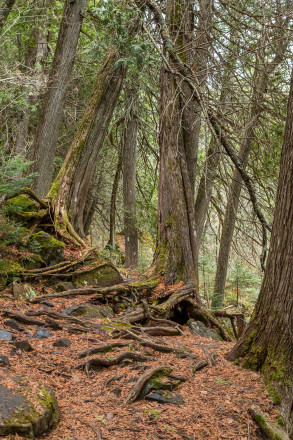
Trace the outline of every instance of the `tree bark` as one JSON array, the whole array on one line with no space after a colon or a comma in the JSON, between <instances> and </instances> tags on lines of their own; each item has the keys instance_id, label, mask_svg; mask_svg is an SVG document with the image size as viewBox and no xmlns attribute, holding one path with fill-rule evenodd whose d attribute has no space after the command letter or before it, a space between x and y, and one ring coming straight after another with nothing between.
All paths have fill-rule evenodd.
<instances>
[{"instance_id":1,"label":"tree bark","mask_svg":"<svg viewBox=\"0 0 293 440\"><path fill-rule=\"evenodd\" d=\"M33 148L33 159L35 162L33 166L33 170L39 173L34 185L35 191L42 197L46 196L49 190L53 173L53 164L60 127L62 120L62 114L75 56L81 27L83 19L82 11L86 4L86 0L66 0L65 4L51 71L49 76L48 85L40 115L35 142Z\"/></svg>"},{"instance_id":2,"label":"tree bark","mask_svg":"<svg viewBox=\"0 0 293 440\"><path fill-rule=\"evenodd\" d=\"M31 82L40 74L41 74L43 65L47 52L47 48L48 44L45 35L44 29L47 23L46 10L52 2L52 0L38 0L36 7L37 14L34 18L34 22L31 23L31 32L27 44L24 62L24 71ZM25 156L29 145L30 108L32 105L37 103L40 91L35 88L32 94L32 85L28 84L23 87L23 93L26 103L22 110L19 118L14 150L15 154L19 154Z\"/></svg>"},{"instance_id":3,"label":"tree bark","mask_svg":"<svg viewBox=\"0 0 293 440\"><path fill-rule=\"evenodd\" d=\"M124 133L123 150L123 194L125 241L125 268L136 267L138 264L138 234L136 224L136 198L135 193L136 171L137 134L138 132L138 118L139 106L137 89L134 83L133 86L130 90L126 90L126 99L125 103L126 111L126 121Z\"/></svg>"},{"instance_id":4,"label":"tree bark","mask_svg":"<svg viewBox=\"0 0 293 440\"><path fill-rule=\"evenodd\" d=\"M10 12L11 12L15 3L15 0L3 0L1 5L0 12L0 33L1 35L4 26L8 17Z\"/></svg>"},{"instance_id":5,"label":"tree bark","mask_svg":"<svg viewBox=\"0 0 293 440\"><path fill-rule=\"evenodd\" d=\"M172 73L167 70L167 66L163 65L161 73L160 86L161 93L160 108L160 131L159 138L160 156L158 200L158 232L157 245L154 260L154 268L163 273L166 284L173 284L181 280L193 281L197 287L197 278L195 262L196 248L197 244L195 233L194 202L192 186L192 180L188 171L187 156L184 140L184 129L182 108L184 104L180 98L180 90ZM181 11L184 11L184 1L180 6L173 0L168 0L166 16L169 30L176 37L176 27L181 16ZM172 64L172 59L168 61Z\"/></svg>"},{"instance_id":6,"label":"tree bark","mask_svg":"<svg viewBox=\"0 0 293 440\"><path fill-rule=\"evenodd\" d=\"M79 242L79 234L84 235L84 219L85 205L95 170L97 158L103 144L109 123L119 96L123 80L126 72L126 68L124 64L115 65L120 57L119 51L112 45L108 50L105 60L96 80L93 91L81 121L75 137L70 147L64 162L49 192L47 197L52 207L56 222L57 229L65 229ZM75 232L71 224L75 226L76 230ZM69 215L72 222L69 222Z\"/></svg>"},{"instance_id":7,"label":"tree bark","mask_svg":"<svg viewBox=\"0 0 293 440\"><path fill-rule=\"evenodd\" d=\"M115 234L116 230L116 202L119 182L122 169L122 155L120 151L119 154L118 162L113 184L111 197L110 212L110 218L109 227L110 231L109 236L109 243L114 249L116 246Z\"/></svg>"},{"instance_id":8,"label":"tree bark","mask_svg":"<svg viewBox=\"0 0 293 440\"><path fill-rule=\"evenodd\" d=\"M274 219L273 224L271 242L266 269L259 297L251 320L242 338L227 356L231 360L239 359L245 367L254 369L262 372L276 403L280 405L281 413L285 421L289 435L293 434L293 345L292 340L293 316L292 312L293 306L293 287L292 283L293 271L292 257L293 251L293 237L292 232L293 222L293 93L293 71L292 73L283 148L282 153Z\"/></svg>"}]
</instances>

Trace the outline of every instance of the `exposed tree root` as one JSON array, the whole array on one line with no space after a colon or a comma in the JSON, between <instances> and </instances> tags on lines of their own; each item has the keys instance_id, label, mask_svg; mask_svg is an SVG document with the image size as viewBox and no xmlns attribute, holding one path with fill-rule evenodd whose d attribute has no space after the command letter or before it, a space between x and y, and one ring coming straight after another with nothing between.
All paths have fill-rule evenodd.
<instances>
[{"instance_id":1,"label":"exposed tree root","mask_svg":"<svg viewBox=\"0 0 293 440\"><path fill-rule=\"evenodd\" d=\"M191 369L193 375L194 373L201 370L209 365L207 361L202 359L193 366L192 365Z\"/></svg>"},{"instance_id":2,"label":"exposed tree root","mask_svg":"<svg viewBox=\"0 0 293 440\"><path fill-rule=\"evenodd\" d=\"M108 352L108 351L112 351L112 349L118 347L122 347L129 346L129 343L119 342L116 342L112 343L90 348L82 352L78 355L78 358L82 358L90 356L94 354Z\"/></svg>"},{"instance_id":3,"label":"exposed tree root","mask_svg":"<svg viewBox=\"0 0 293 440\"><path fill-rule=\"evenodd\" d=\"M29 325L45 326L45 322L40 320L29 317L21 313L8 310L4 309L1 309L0 312L3 314L1 315L7 316L14 319L19 322L24 324Z\"/></svg>"},{"instance_id":4,"label":"exposed tree root","mask_svg":"<svg viewBox=\"0 0 293 440\"><path fill-rule=\"evenodd\" d=\"M110 359L98 357L95 357L87 360L81 363L76 366L77 369L84 369L88 372L89 368L92 367L109 367L113 365L116 365L120 363L125 360L130 360L143 362L144 361L149 361L151 360L147 357L141 354L132 352L124 352L119 355L115 357Z\"/></svg>"},{"instance_id":5,"label":"exposed tree root","mask_svg":"<svg viewBox=\"0 0 293 440\"><path fill-rule=\"evenodd\" d=\"M266 435L268 439L275 440L290 440L286 433L286 432L281 429L276 425L268 420L264 413L260 411L254 406L252 406L248 411L251 416L260 428L262 432Z\"/></svg>"},{"instance_id":6,"label":"exposed tree root","mask_svg":"<svg viewBox=\"0 0 293 440\"><path fill-rule=\"evenodd\" d=\"M147 372L143 374L139 380L136 383L125 400L124 404L128 404L134 402L138 397L142 389L148 380L149 380L155 375L158 373L161 373L165 375L169 375L172 371L171 367L165 366L159 366L147 371Z\"/></svg>"},{"instance_id":7,"label":"exposed tree root","mask_svg":"<svg viewBox=\"0 0 293 440\"><path fill-rule=\"evenodd\" d=\"M146 346L160 352L170 352L174 353L179 356L184 358L189 357L193 357L192 353L186 350L182 350L175 347L171 347L166 345L156 344L158 343L154 342L144 339L130 331L126 329L124 331L126 335L130 338L135 340L139 342L142 346Z\"/></svg>"},{"instance_id":8,"label":"exposed tree root","mask_svg":"<svg viewBox=\"0 0 293 440\"><path fill-rule=\"evenodd\" d=\"M78 318L70 316L60 313L52 311L45 310L41 310L39 311L29 312L28 316L47 316L54 319L61 320L69 321L76 324L80 325L82 327L94 327L96 326L97 328L101 327L97 325L90 322L85 322L81 320Z\"/></svg>"}]
</instances>

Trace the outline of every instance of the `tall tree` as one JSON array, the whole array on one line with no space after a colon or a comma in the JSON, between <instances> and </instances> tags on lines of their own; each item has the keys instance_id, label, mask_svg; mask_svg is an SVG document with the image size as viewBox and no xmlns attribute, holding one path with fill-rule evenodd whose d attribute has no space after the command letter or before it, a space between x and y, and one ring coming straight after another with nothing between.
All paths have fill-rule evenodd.
<instances>
[{"instance_id":1,"label":"tall tree","mask_svg":"<svg viewBox=\"0 0 293 440\"><path fill-rule=\"evenodd\" d=\"M33 148L33 157L34 163L33 170L40 173L34 185L35 190L42 198L48 193L53 175L53 166L59 132L62 119L62 114L66 96L77 48L78 41L83 19L82 11L86 4L86 0L65 0L64 9L52 66L48 81L47 91L45 95L38 124L35 142Z\"/></svg>"},{"instance_id":2,"label":"tall tree","mask_svg":"<svg viewBox=\"0 0 293 440\"><path fill-rule=\"evenodd\" d=\"M53 209L56 221L56 226L59 230L62 229L72 235L78 241L80 241L78 234L85 236L84 231L86 204L95 170L97 159L102 147L113 112L115 108L126 72L126 66L122 63L117 63L121 56L118 50L115 46L110 46L108 50L103 64L95 82L92 94L89 100L76 134L72 142L64 162L49 192L47 197Z\"/></svg>"},{"instance_id":3,"label":"tall tree","mask_svg":"<svg viewBox=\"0 0 293 440\"><path fill-rule=\"evenodd\" d=\"M126 98L125 102L126 110L126 115L123 145L123 192L125 243L125 267L136 267L138 264L138 236L136 224L136 198L135 193L136 171L137 136L138 130L138 117L139 107L137 87L134 77L132 87L126 90Z\"/></svg>"},{"instance_id":4,"label":"tall tree","mask_svg":"<svg viewBox=\"0 0 293 440\"><path fill-rule=\"evenodd\" d=\"M292 262L293 244L292 230L293 226L293 83L293 72L292 72L290 93L288 102L287 117L281 161L274 220L273 224L271 242L266 269L259 297L251 320L242 338L232 350L228 356L230 360L239 359L244 367L257 370L262 372L276 403L280 405L281 413L285 421L289 435L293 434L293 352L292 339L293 317L292 311L293 307L293 288L292 284L293 268Z\"/></svg>"},{"instance_id":5,"label":"tall tree","mask_svg":"<svg viewBox=\"0 0 293 440\"><path fill-rule=\"evenodd\" d=\"M191 281L197 286L197 275L195 271L196 241L195 230L194 203L192 183L192 174L189 173L187 156L188 154L185 142L183 116L184 101L180 98L181 92L180 87L169 68L164 64L162 68L160 82L161 99L160 106L160 132L159 136L160 158L158 200L158 231L157 246L154 259L154 267L163 273L165 282L170 284L180 280ZM182 46L183 38L177 39L179 29L182 38L182 20L190 19L190 0L185 0L168 0L166 4L166 19L171 37L175 40L175 49L184 57L184 46ZM172 67L172 62L170 58L169 62Z\"/></svg>"}]
</instances>

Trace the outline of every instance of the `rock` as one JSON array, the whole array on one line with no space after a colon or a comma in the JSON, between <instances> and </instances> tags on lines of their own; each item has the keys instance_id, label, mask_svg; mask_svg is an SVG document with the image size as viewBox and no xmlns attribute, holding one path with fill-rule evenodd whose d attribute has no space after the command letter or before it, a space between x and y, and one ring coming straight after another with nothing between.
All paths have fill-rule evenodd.
<instances>
[{"instance_id":1,"label":"rock","mask_svg":"<svg viewBox=\"0 0 293 440\"><path fill-rule=\"evenodd\" d=\"M82 316L90 318L98 318L113 317L114 313L112 309L108 306L104 306L94 305L86 303L75 306L73 306L62 311L64 312L61 313L71 316Z\"/></svg>"},{"instance_id":2,"label":"rock","mask_svg":"<svg viewBox=\"0 0 293 440\"><path fill-rule=\"evenodd\" d=\"M54 342L53 346L58 347L69 347L71 345L71 341L68 339L64 337Z\"/></svg>"},{"instance_id":3,"label":"rock","mask_svg":"<svg viewBox=\"0 0 293 440\"><path fill-rule=\"evenodd\" d=\"M8 357L4 355L1 355L0 358L0 365L9 366L11 365Z\"/></svg>"},{"instance_id":4,"label":"rock","mask_svg":"<svg viewBox=\"0 0 293 440\"><path fill-rule=\"evenodd\" d=\"M160 403L171 404L178 405L176 406L184 405L184 401L183 397L179 394L166 391L159 390L146 396L146 400L156 401Z\"/></svg>"},{"instance_id":5,"label":"rock","mask_svg":"<svg viewBox=\"0 0 293 440\"><path fill-rule=\"evenodd\" d=\"M11 332L4 330L0 330L0 340L7 341L11 341L13 338L13 336Z\"/></svg>"},{"instance_id":6,"label":"rock","mask_svg":"<svg viewBox=\"0 0 293 440\"><path fill-rule=\"evenodd\" d=\"M48 301L42 301L40 304L44 305L48 307L54 307L56 306L52 303Z\"/></svg>"},{"instance_id":7,"label":"rock","mask_svg":"<svg viewBox=\"0 0 293 440\"><path fill-rule=\"evenodd\" d=\"M13 342L13 345L17 348L21 350L26 352L30 352L34 350L30 343L26 340L21 340L23 341L17 341Z\"/></svg>"},{"instance_id":8,"label":"rock","mask_svg":"<svg viewBox=\"0 0 293 440\"><path fill-rule=\"evenodd\" d=\"M73 284L74 283L68 282L60 282L54 286L54 288L56 292L61 292L74 289L75 288Z\"/></svg>"},{"instance_id":9,"label":"rock","mask_svg":"<svg viewBox=\"0 0 293 440\"><path fill-rule=\"evenodd\" d=\"M33 391L23 385L19 386L17 391L12 391L0 384L0 436L7 436L17 434L22 437L30 438L32 439L43 434L48 430L56 426L59 420L59 411L57 401L53 391L40 385L39 386L38 392Z\"/></svg>"},{"instance_id":10,"label":"rock","mask_svg":"<svg viewBox=\"0 0 293 440\"><path fill-rule=\"evenodd\" d=\"M100 287L106 287L121 283L123 282L123 279L119 272L116 268L109 264L106 264L101 267L94 269L91 271L84 274L80 274L76 276L73 276L72 281L75 287L81 287L91 285L96 285Z\"/></svg>"},{"instance_id":11,"label":"rock","mask_svg":"<svg viewBox=\"0 0 293 440\"><path fill-rule=\"evenodd\" d=\"M221 340L220 336L213 330L206 327L203 323L199 321L195 321L191 318L187 323L188 327L189 325L190 330L193 335L208 338L219 341Z\"/></svg>"},{"instance_id":12,"label":"rock","mask_svg":"<svg viewBox=\"0 0 293 440\"><path fill-rule=\"evenodd\" d=\"M37 252L48 266L58 264L64 260L64 252L65 244L62 242L56 239L46 232L40 231L40 232L32 234L29 238L28 242L30 250Z\"/></svg>"},{"instance_id":13,"label":"rock","mask_svg":"<svg viewBox=\"0 0 293 440\"><path fill-rule=\"evenodd\" d=\"M40 328L32 337L32 338L37 339L45 339L50 337L54 335L51 332L45 328Z\"/></svg>"},{"instance_id":14,"label":"rock","mask_svg":"<svg viewBox=\"0 0 293 440\"><path fill-rule=\"evenodd\" d=\"M13 329L21 332L25 331L25 328L22 326L16 321L12 319L7 319L9 320L4 321L4 325L9 327Z\"/></svg>"},{"instance_id":15,"label":"rock","mask_svg":"<svg viewBox=\"0 0 293 440\"><path fill-rule=\"evenodd\" d=\"M36 294L32 286L26 283L22 284L15 281L14 281L12 285L13 295L14 299L17 300L26 300L32 298L36 296Z\"/></svg>"}]
</instances>

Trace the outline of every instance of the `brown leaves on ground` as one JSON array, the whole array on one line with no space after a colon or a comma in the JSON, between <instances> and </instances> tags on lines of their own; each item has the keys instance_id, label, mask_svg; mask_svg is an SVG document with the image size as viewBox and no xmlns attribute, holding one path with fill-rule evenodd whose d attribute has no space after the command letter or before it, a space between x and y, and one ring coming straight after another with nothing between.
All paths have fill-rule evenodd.
<instances>
[{"instance_id":1,"label":"brown leaves on ground","mask_svg":"<svg viewBox=\"0 0 293 440\"><path fill-rule=\"evenodd\" d=\"M276 414L271 400L259 375L250 371L243 370L227 361L224 356L233 345L229 343L218 343L209 339L192 336L186 327L186 336L166 337L159 339L169 345L180 348L184 346L200 359L205 358L203 348L217 352L217 364L191 375L191 359L180 359L171 353L158 353L149 348L136 347L137 351L151 358L147 363L128 361L122 364L90 371L89 375L75 368L80 361L77 357L80 352L95 345L104 344L113 341L102 325L98 333L90 333L78 335L69 334L64 331L52 331L54 336L44 340L29 339L35 350L29 353L19 351L13 352L9 343L1 341L0 355L8 355L12 366L7 368L0 367L0 382L9 384L8 376L22 376L33 383L40 382L52 388L56 394L60 407L61 419L56 429L41 438L49 440L95 440L97 436L92 426L100 431L103 440L169 440L200 440L204 439L253 440L262 438L257 428L247 413L248 408L253 404L270 415L273 420ZM186 404L180 407L142 400L126 405L124 402L134 384L144 372L146 366L153 368L160 365L168 365L173 369L172 374L183 376L188 380L175 391L182 395ZM24 313L33 309L37 310L43 305L27 305L22 302L10 302L1 298L0 306ZM59 299L54 301L55 306L54 311L60 311L67 307L84 302L86 297L71 299ZM72 345L67 348L53 347L53 342L62 337L70 338ZM100 355L107 357L113 357L132 348L118 347L112 352ZM17 340L26 339L23 335L16 331ZM37 328L27 327L28 331L33 335ZM1 318L0 328L5 328L3 322L6 318ZM135 341L129 341L129 345L133 345ZM95 321L101 324L102 320Z\"/></svg>"}]
</instances>

